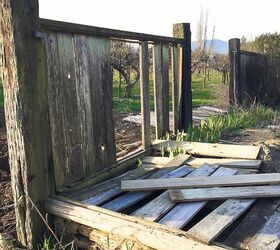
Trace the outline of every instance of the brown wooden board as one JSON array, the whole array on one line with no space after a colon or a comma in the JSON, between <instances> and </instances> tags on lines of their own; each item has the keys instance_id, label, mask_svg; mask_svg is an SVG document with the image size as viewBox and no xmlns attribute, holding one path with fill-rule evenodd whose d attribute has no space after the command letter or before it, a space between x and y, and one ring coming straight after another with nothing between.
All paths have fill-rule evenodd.
<instances>
[{"instance_id":1,"label":"brown wooden board","mask_svg":"<svg viewBox=\"0 0 280 250\"><path fill-rule=\"evenodd\" d=\"M122 190L127 191L135 191L154 190L177 189L191 188L195 188L220 187L232 187L258 185L265 185L280 184L280 173L268 173L266 174L250 174L234 176L230 176L226 177L224 176L218 177L212 176L206 177L182 178L173 178L161 180L156 179L144 180L132 180L122 181L121 186Z\"/></svg>"},{"instance_id":2,"label":"brown wooden board","mask_svg":"<svg viewBox=\"0 0 280 250\"><path fill-rule=\"evenodd\" d=\"M66 185L71 185L75 182L99 171L116 163L113 119L112 114L112 81L109 48L109 40L100 38L62 33L49 32L45 43L47 54L47 60L49 84L48 88L49 110L51 124L56 183L58 189Z\"/></svg>"}]
</instances>

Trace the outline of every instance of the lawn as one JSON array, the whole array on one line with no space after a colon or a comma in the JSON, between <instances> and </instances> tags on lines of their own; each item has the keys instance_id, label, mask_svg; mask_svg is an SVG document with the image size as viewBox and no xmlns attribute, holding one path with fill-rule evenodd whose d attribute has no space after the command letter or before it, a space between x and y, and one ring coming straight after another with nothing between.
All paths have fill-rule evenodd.
<instances>
[{"instance_id":1,"label":"lawn","mask_svg":"<svg viewBox=\"0 0 280 250\"><path fill-rule=\"evenodd\" d=\"M203 87L203 78L198 76L193 76L192 87L192 92L193 106L210 105L214 105L216 100L215 91L215 84L219 83L220 79L218 75L212 75L209 81L206 82L206 87ZM119 98L118 91L118 79L117 75L114 75L113 84L114 109L119 112L128 111L140 111L140 87L138 82L132 89L132 98L123 98L125 90L124 86L124 82L122 83L121 94ZM150 105L152 111L154 108L153 85L153 81L151 79L150 84ZM171 111L171 88L170 91L170 100L169 105ZM171 81L170 84L171 87Z\"/></svg>"}]
</instances>

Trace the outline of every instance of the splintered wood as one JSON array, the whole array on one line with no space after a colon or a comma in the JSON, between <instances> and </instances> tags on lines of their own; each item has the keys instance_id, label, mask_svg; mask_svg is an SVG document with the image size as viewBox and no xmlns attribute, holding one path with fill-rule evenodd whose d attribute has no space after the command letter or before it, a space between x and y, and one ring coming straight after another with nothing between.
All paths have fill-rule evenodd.
<instances>
[{"instance_id":1,"label":"splintered wood","mask_svg":"<svg viewBox=\"0 0 280 250\"><path fill-rule=\"evenodd\" d=\"M177 249L247 249L251 250L260 249L278 249L280 245L280 211L280 173L257 174L261 163L257 158L260 147L251 146L193 143L163 141L163 144L154 146L154 150L163 149L169 145L182 146L187 154L180 154L174 158L151 156L144 156L140 161L143 166L87 189L71 194L76 199L84 204L66 200L66 202L50 200L47 206L47 211L74 222L60 222L60 225L74 235L81 234L93 241L97 238L106 245L107 249L124 248L125 244L132 244L138 249L172 249L175 245ZM80 209L74 208L73 203ZM241 157L237 158L240 151Z\"/></svg>"}]
</instances>

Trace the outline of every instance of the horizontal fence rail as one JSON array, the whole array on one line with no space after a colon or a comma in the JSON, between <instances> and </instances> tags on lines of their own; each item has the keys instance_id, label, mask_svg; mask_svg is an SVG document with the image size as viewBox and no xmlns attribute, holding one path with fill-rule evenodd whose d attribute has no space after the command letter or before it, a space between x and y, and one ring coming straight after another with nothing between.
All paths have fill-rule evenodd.
<instances>
[{"instance_id":1,"label":"horizontal fence rail","mask_svg":"<svg viewBox=\"0 0 280 250\"><path fill-rule=\"evenodd\" d=\"M127 31L112 29L105 28L92 26L58 21L46 19L40 19L40 25L41 29L50 31L75 33L79 34L99 36L110 38L128 39L140 41L145 41L162 42L174 44L183 44L183 39L171 37L155 35Z\"/></svg>"}]
</instances>

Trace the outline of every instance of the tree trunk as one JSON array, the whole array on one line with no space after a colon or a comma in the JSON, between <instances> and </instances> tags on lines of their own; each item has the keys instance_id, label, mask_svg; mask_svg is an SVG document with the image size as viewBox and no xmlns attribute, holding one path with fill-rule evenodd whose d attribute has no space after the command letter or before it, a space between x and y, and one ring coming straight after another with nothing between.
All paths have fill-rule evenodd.
<instances>
[{"instance_id":1,"label":"tree trunk","mask_svg":"<svg viewBox=\"0 0 280 250\"><path fill-rule=\"evenodd\" d=\"M130 78L130 74L127 74L127 77L125 79L126 83L125 96L127 98L131 98L131 87Z\"/></svg>"},{"instance_id":2,"label":"tree trunk","mask_svg":"<svg viewBox=\"0 0 280 250\"><path fill-rule=\"evenodd\" d=\"M31 203L31 199L38 208L44 215L43 201L49 193L53 193L54 185L48 185L53 176L51 171L52 164L51 145L49 140L50 136L47 100L45 61L43 45L41 40L33 36L34 30L39 29L39 11L38 0L0 0L0 71L3 78L4 102L6 118L7 135L12 186L15 206L18 239L22 245L34 249L42 237L44 226L41 219Z\"/></svg>"},{"instance_id":3,"label":"tree trunk","mask_svg":"<svg viewBox=\"0 0 280 250\"><path fill-rule=\"evenodd\" d=\"M118 96L120 99L121 95L121 90L122 76L120 71L118 71L119 73L119 79L118 92Z\"/></svg>"}]
</instances>

